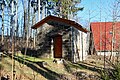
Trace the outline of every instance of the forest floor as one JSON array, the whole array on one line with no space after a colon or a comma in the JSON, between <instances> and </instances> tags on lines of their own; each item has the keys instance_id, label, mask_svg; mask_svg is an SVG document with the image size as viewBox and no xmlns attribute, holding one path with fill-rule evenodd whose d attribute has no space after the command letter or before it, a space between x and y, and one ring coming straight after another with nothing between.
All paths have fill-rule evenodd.
<instances>
[{"instance_id":1,"label":"forest floor","mask_svg":"<svg viewBox=\"0 0 120 80\"><path fill-rule=\"evenodd\" d=\"M63 62L58 64L53 62L53 59L43 58L38 58L27 56L25 56L21 54L17 54L15 58L15 80L101 80L101 70L103 69L104 65L103 57L97 56L88 56L88 57L85 61L77 63L73 63L64 60ZM0 75L4 77L7 77L7 75L10 79L11 80L12 70L12 60L10 56L6 55L4 55L4 56L0 62L1 65L2 63L1 71ZM108 67L110 66L105 65Z\"/></svg>"}]
</instances>

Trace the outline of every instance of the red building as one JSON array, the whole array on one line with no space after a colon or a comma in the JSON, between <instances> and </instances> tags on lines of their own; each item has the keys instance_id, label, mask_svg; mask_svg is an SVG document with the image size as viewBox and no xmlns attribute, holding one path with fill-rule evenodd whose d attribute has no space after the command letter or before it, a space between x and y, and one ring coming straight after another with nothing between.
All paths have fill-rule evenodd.
<instances>
[{"instance_id":1,"label":"red building","mask_svg":"<svg viewBox=\"0 0 120 80\"><path fill-rule=\"evenodd\" d=\"M93 41L93 43L96 51L98 52L102 51L100 52L108 52L112 51L116 52L117 50L117 53L120 49L120 22L114 22L116 23L110 22L92 22L90 26L90 28L92 35L94 43Z\"/></svg>"}]
</instances>

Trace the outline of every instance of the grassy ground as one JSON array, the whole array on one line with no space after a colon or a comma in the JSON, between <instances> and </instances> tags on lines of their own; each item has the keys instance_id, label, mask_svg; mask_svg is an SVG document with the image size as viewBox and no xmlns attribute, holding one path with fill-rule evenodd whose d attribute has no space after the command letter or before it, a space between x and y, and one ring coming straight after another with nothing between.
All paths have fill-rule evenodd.
<instances>
[{"instance_id":1,"label":"grassy ground","mask_svg":"<svg viewBox=\"0 0 120 80\"><path fill-rule=\"evenodd\" d=\"M65 62L61 64L53 63L53 59L43 58L38 58L27 56L25 56L21 54L16 54L15 61L15 74L16 80L80 80L82 78L83 78L82 80L98 80L94 78L91 79L85 78L86 73L88 76L91 75L99 75L97 71L97 68L92 67L89 65L88 67L88 64L81 62L80 62L76 64L74 62L74 64L68 61L63 61ZM10 79L11 78L12 68L12 63L11 65L12 61L11 58L9 56L5 56L0 64L2 64L3 68L1 72L2 77L3 76L5 76L9 75Z\"/></svg>"}]
</instances>

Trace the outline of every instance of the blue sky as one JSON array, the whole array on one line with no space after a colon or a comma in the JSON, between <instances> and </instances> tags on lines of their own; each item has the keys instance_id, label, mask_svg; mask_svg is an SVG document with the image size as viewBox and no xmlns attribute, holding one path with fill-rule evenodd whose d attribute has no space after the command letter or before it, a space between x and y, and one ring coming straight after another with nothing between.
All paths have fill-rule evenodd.
<instances>
[{"instance_id":1,"label":"blue sky","mask_svg":"<svg viewBox=\"0 0 120 80\"><path fill-rule=\"evenodd\" d=\"M82 26L87 26L89 21L89 12L90 14L90 19L91 17L90 22L99 22L100 20L100 9L101 11L101 21L104 22L106 18L106 21L112 21L112 16L111 18L112 12L112 10L113 4L115 0L81 0L81 2L78 6L84 7L84 10L83 11L79 11L77 16L79 20L78 20L80 24L84 25ZM20 8L18 12L19 14L18 13L19 16L17 17L22 18L23 13L22 15L21 10ZM0 27L2 24L1 23L1 19L0 22ZM21 5L21 0L20 3Z\"/></svg>"},{"instance_id":2,"label":"blue sky","mask_svg":"<svg viewBox=\"0 0 120 80\"><path fill-rule=\"evenodd\" d=\"M101 21L105 22L103 21L107 20L105 21L112 21L112 16L111 18L112 12L112 10L113 4L115 0L82 0L80 4L78 5L84 7L84 10L83 11L79 11L78 14L78 18L79 16L80 20L85 21L89 21L89 12L90 14L90 19L91 17L90 21L92 22L95 22L100 21L100 9L101 11Z\"/></svg>"}]
</instances>

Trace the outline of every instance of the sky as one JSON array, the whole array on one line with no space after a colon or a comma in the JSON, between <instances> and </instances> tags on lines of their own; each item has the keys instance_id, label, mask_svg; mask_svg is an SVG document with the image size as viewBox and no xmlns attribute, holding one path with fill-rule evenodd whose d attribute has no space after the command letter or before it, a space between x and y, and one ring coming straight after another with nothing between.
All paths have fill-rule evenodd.
<instances>
[{"instance_id":1,"label":"sky","mask_svg":"<svg viewBox=\"0 0 120 80\"><path fill-rule=\"evenodd\" d=\"M79 5L80 7L84 7L83 11L79 11L77 16L79 17L79 18L82 23L86 23L90 21L91 22L98 22L102 21L103 22L108 21L106 22L111 21L112 21L112 10L113 12L112 8L113 10L113 5L115 1L116 0L81 0L81 3ZM101 16L100 18L100 14L101 12Z\"/></svg>"},{"instance_id":2,"label":"sky","mask_svg":"<svg viewBox=\"0 0 120 80\"><path fill-rule=\"evenodd\" d=\"M79 19L78 22L79 23L83 25L85 28L87 26L89 21L92 22L98 22L102 21L103 22L108 21L106 22L111 21L112 21L112 16L111 18L112 12L113 2L114 4L115 0L81 0L81 3L77 5L79 6L82 7L84 7L83 11L79 11L77 15L78 19ZM19 16L17 16L23 18L21 16L24 14L21 13L21 9L19 9L18 13L20 14L18 14ZM0 25L2 25L1 22L1 18L0 21ZM101 19L100 16L100 10L101 12ZM20 4L22 4L21 1ZM0 32L1 34L1 29Z\"/></svg>"}]
</instances>

